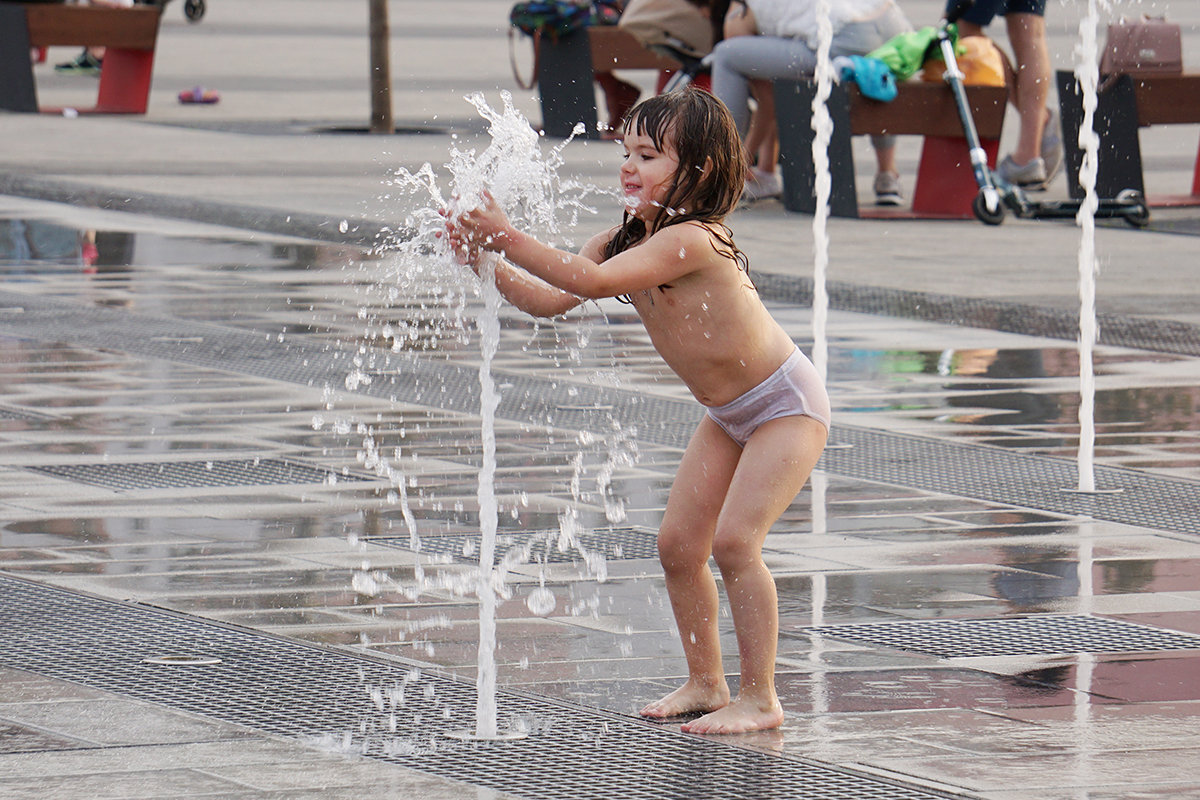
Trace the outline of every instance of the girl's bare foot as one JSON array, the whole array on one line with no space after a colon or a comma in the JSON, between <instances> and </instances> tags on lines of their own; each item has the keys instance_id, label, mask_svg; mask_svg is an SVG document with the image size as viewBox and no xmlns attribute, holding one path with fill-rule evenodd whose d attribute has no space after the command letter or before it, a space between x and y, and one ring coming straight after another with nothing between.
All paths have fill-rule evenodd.
<instances>
[{"instance_id":1,"label":"girl's bare foot","mask_svg":"<svg viewBox=\"0 0 1200 800\"><path fill-rule=\"evenodd\" d=\"M681 727L683 732L702 734L728 734L777 728L782 724L784 717L783 711L777 700L764 705L757 701L739 698L731 703Z\"/></svg>"},{"instance_id":2,"label":"girl's bare foot","mask_svg":"<svg viewBox=\"0 0 1200 800\"><path fill-rule=\"evenodd\" d=\"M707 713L721 708L729 703L730 693L727 684L722 680L719 684L710 685L689 679L683 686L662 698L647 705L639 712L641 716L662 719L676 717L696 713Z\"/></svg>"}]
</instances>

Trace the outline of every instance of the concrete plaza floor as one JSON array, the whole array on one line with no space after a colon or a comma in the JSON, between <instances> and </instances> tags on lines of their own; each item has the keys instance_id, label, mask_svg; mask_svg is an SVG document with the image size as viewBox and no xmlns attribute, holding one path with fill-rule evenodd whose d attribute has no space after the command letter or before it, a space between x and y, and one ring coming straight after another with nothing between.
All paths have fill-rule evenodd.
<instances>
[{"instance_id":1,"label":"concrete plaza floor","mask_svg":"<svg viewBox=\"0 0 1200 800\"><path fill-rule=\"evenodd\" d=\"M503 398L496 425L501 549L529 552L508 564L497 646L502 721L528 730L523 744L460 744L441 735L470 725L479 623L472 578L479 539L478 301L444 265L415 263L376 243L382 226L400 227L415 202L388 186L396 169L447 162L451 148L486 147L486 127L462 96L509 88L504 2L392 3L397 136L329 132L366 121L365 3L266 1L212 4L200 25L187 25L173 3L163 24L150 112L140 119L0 115L0 226L45 249L0 258L0 795L13 798L751 797L1200 798L1191 766L1200 754L1200 338L1196 282L1200 209L1156 208L1148 231L1103 224L1097 232L1102 342L1097 351L1097 484L1113 494L1074 494L1079 398L1074 326L1079 230L1067 223L844 219L830 221L829 379L836 428L820 470L769 536L765 551L780 592L779 692L788 717L780 730L713 741L635 720L637 707L674 686L685 670L654 550L654 530L696 409L622 305L603 302L549 325L506 310L494 374ZM812 346L812 221L769 202L739 211L731 223L774 312L807 352ZM1143 133L1150 196L1187 193L1197 148L1194 125ZM575 142L559 172L604 186L618 158L611 144ZM1055 66L1069 66L1080 4L1050 4ZM85 104L93 83L37 71L44 103ZM596 195L597 214L560 234L571 241L616 213L615 197ZM174 94L198 83L223 92L217 106L180 106ZM1192 8L1171 9L1193 50L1200 38ZM910 0L904 8L919 25L936 16L937 2ZM515 105L536 122L536 97L517 91ZM723 619L728 668L737 675L731 623ZM919 143L902 141L902 163L911 177Z\"/></svg>"}]
</instances>

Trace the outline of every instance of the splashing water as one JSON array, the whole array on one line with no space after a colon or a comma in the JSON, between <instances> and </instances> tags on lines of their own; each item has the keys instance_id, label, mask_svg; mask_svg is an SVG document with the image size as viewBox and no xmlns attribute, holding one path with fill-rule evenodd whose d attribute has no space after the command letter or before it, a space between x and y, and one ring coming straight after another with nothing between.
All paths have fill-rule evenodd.
<instances>
[{"instance_id":1,"label":"splashing water","mask_svg":"<svg viewBox=\"0 0 1200 800\"><path fill-rule=\"evenodd\" d=\"M1094 129L1095 115L1098 104L1098 47L1099 9L1098 0L1088 0L1087 12L1079 22L1079 38L1076 52L1079 60L1074 72L1082 92L1083 116L1078 139L1083 156L1078 180L1086 193L1076 218L1081 231L1078 261L1080 308L1080 330L1078 343L1080 367L1080 390L1081 398L1079 410L1080 436L1077 460L1078 470L1078 491L1095 492L1094 459L1095 433L1094 415L1095 395L1093 353L1098 336L1096 320L1095 289L1098 267L1095 249L1095 212L1099 205L1096 189L1098 165L1099 136Z\"/></svg>"},{"instance_id":2,"label":"splashing water","mask_svg":"<svg viewBox=\"0 0 1200 800\"><path fill-rule=\"evenodd\" d=\"M455 216L478 206L487 191L505 212L513 226L552 241L560 233L559 220L565 216L573 226L583 213L596 213L585 201L595 188L559 178L563 149L584 130L581 124L569 139L543 153L539 135L513 106L511 95L504 91L502 111L493 110L479 93L466 98L489 123L490 144L481 152L453 148L446 168L450 175L450 198L442 196L437 172L427 163L414 173L398 168L390 185L405 193L424 198L428 205L414 210L407 221L408 235L403 241L384 242L380 249L394 255L401 272L387 294L391 300L433 292L428 305L455 309L453 318L440 321L423 320L430 330L388 328L395 340L413 344L425 336L428 350L456 337L461 343L469 329L467 296L475 291L482 300L482 309L473 323L479 335L480 358L479 371L482 460L477 489L481 538L478 553L478 569L473 588L479 600L479 631L475 730L470 739L512 738L498 729L496 697L496 610L499 598L506 596L505 580L509 555L497 569L496 551L499 505L495 492L496 456L496 412L502 399L491 370L499 346L501 296L494 280L494 264L486 259L480 266L480 279L475 282L468 268L458 265L440 235L444 228L443 209ZM381 456L368 450L367 460L378 466ZM547 599L540 593L533 604L544 609ZM401 500L406 500L404 478L400 475Z\"/></svg>"},{"instance_id":3,"label":"splashing water","mask_svg":"<svg viewBox=\"0 0 1200 800\"><path fill-rule=\"evenodd\" d=\"M830 56L833 35L831 0L818 0L816 7L818 30L817 62L814 75L817 87L812 106L813 112L811 124L815 134L812 146L814 165L816 204L813 220L814 252L813 329L814 339L812 360L822 380L826 378L828 361L826 331L828 307L826 280L829 252L828 222L832 180L828 151L834 125L828 109L828 100L831 94L834 74Z\"/></svg>"},{"instance_id":4,"label":"splashing water","mask_svg":"<svg viewBox=\"0 0 1200 800\"><path fill-rule=\"evenodd\" d=\"M813 102L813 112L811 124L815 134L812 147L814 165L816 204L813 220L814 258L812 318L813 344L812 361L822 381L826 381L828 369L828 351L827 334L828 300L826 277L829 258L828 220L832 181L828 149L832 137L833 123L828 107L834 75L830 54L833 36L831 0L818 0L815 11L818 24L817 64L814 75L818 87ZM824 472L814 471L811 477L813 528L815 533L824 533L826 528L826 485Z\"/></svg>"}]
</instances>

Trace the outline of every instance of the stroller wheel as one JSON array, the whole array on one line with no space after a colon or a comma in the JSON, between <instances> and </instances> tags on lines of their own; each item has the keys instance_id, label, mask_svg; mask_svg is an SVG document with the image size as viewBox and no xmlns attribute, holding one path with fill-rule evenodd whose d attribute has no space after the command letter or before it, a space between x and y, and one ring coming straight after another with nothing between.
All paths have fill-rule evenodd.
<instances>
[{"instance_id":1,"label":"stroller wheel","mask_svg":"<svg viewBox=\"0 0 1200 800\"><path fill-rule=\"evenodd\" d=\"M198 22L204 16L206 8L205 5L205 0L185 0L184 8L184 12L187 19L192 22Z\"/></svg>"},{"instance_id":2,"label":"stroller wheel","mask_svg":"<svg viewBox=\"0 0 1200 800\"><path fill-rule=\"evenodd\" d=\"M1005 211L1003 203L997 201L994 209L989 208L987 193L985 190L981 189L975 197L972 203L972 209L974 214L979 221L989 225L998 225L1002 223L1005 217Z\"/></svg>"},{"instance_id":3,"label":"stroller wheel","mask_svg":"<svg viewBox=\"0 0 1200 800\"><path fill-rule=\"evenodd\" d=\"M1144 198L1141 193L1133 189L1126 189L1117 194L1116 201L1122 208L1122 216L1126 223L1135 228L1144 228L1150 223L1150 213Z\"/></svg>"}]
</instances>

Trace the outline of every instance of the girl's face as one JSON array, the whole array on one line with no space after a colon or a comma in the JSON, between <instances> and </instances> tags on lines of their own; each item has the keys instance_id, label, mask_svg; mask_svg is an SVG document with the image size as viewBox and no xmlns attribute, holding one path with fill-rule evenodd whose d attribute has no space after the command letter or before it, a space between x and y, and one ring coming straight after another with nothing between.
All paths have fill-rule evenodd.
<instances>
[{"instance_id":1,"label":"girl's face","mask_svg":"<svg viewBox=\"0 0 1200 800\"><path fill-rule=\"evenodd\" d=\"M663 143L664 150L657 149L649 136L638 132L635 124L630 126L623 140L623 144L626 156L620 170L620 178L627 208L631 214L648 223L655 219L671 187L679 162L673 147L668 141Z\"/></svg>"}]
</instances>

